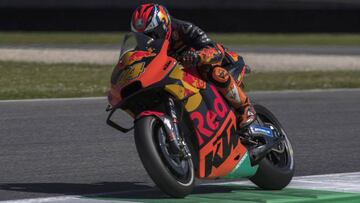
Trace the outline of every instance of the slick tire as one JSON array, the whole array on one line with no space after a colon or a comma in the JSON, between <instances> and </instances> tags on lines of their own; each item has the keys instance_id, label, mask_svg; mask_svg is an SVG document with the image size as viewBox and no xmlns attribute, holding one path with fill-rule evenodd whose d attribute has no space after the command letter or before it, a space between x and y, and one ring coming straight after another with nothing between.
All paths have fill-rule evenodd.
<instances>
[{"instance_id":1,"label":"slick tire","mask_svg":"<svg viewBox=\"0 0 360 203\"><path fill-rule=\"evenodd\" d=\"M255 110L260 118L264 121L265 120L271 123L281 131L285 136L285 147L286 145L285 151L287 159L287 162L280 167L274 164L266 157L259 163L259 167L257 173L252 177L250 179L252 182L262 189L269 190L278 190L282 189L288 185L292 179L295 170L295 166L293 154L293 150L290 142L285 131L283 129L280 123L276 118L269 110L264 107L260 105L254 105Z\"/></svg>"},{"instance_id":2,"label":"slick tire","mask_svg":"<svg viewBox=\"0 0 360 203\"><path fill-rule=\"evenodd\" d=\"M189 165L189 178L184 182L177 179L176 177L166 165L159 149L155 138L156 128L158 128L160 120L157 118L152 116L148 116L140 119L136 121L135 126L135 141L137 150L144 167L149 175L158 187L164 192L169 195L173 197L180 198L184 197L192 192L195 183L194 170L193 164L191 159L188 161Z\"/></svg>"}]
</instances>

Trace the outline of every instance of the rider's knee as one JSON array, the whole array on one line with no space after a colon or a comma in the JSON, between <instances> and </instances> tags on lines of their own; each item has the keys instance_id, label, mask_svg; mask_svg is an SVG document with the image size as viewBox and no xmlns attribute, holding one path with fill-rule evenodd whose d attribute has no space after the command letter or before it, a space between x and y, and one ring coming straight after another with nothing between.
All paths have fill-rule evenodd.
<instances>
[{"instance_id":1,"label":"rider's knee","mask_svg":"<svg viewBox=\"0 0 360 203\"><path fill-rule=\"evenodd\" d=\"M229 85L231 77L229 73L225 68L218 66L214 67L213 67L210 73L210 77L209 77L211 81L212 82L216 85L222 87L227 87Z\"/></svg>"}]
</instances>

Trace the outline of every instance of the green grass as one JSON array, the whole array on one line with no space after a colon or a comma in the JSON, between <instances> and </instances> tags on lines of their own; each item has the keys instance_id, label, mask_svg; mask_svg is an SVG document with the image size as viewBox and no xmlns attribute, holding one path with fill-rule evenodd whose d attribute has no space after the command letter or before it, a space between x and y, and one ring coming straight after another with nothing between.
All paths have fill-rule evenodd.
<instances>
[{"instance_id":1,"label":"green grass","mask_svg":"<svg viewBox=\"0 0 360 203\"><path fill-rule=\"evenodd\" d=\"M343 88L360 88L360 70L353 70L355 71L346 70L344 71L317 71L295 72L255 72L249 75L245 80L246 90L279 90L290 89L294 90L311 89L320 89Z\"/></svg>"},{"instance_id":2,"label":"green grass","mask_svg":"<svg viewBox=\"0 0 360 203\"><path fill-rule=\"evenodd\" d=\"M11 99L44 98L75 97L105 96L110 85L110 75L112 71L112 66L106 65L72 64L46 64L34 63L8 62L0 61L0 99ZM252 73L246 79L246 90L268 90L297 89L356 88L360 88L360 70L358 71L333 71L323 72L319 71L299 72L266 72Z\"/></svg>"},{"instance_id":3,"label":"green grass","mask_svg":"<svg viewBox=\"0 0 360 203\"><path fill-rule=\"evenodd\" d=\"M230 45L316 45L321 46L326 45L360 46L360 35L356 34L252 34L230 33L210 33L209 35L214 41ZM96 33L72 32L0 32L0 44L56 44L119 44L122 39L123 33L118 32Z\"/></svg>"},{"instance_id":4,"label":"green grass","mask_svg":"<svg viewBox=\"0 0 360 203\"><path fill-rule=\"evenodd\" d=\"M112 32L102 33L95 33L73 32L0 32L0 44L114 44L118 44L122 42L123 33L116 33Z\"/></svg>"},{"instance_id":5,"label":"green grass","mask_svg":"<svg viewBox=\"0 0 360 203\"><path fill-rule=\"evenodd\" d=\"M110 75L112 70L112 66L100 65L76 64L54 64L54 65L35 63L5 62L0 62L0 99L15 99L38 98L80 97L95 96L103 96L108 89L110 82Z\"/></svg>"}]
</instances>

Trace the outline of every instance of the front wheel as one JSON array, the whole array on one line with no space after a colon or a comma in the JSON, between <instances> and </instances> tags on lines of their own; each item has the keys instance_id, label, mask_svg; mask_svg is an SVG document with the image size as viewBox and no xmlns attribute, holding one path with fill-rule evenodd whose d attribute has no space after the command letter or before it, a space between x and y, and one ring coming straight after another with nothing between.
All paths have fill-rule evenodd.
<instances>
[{"instance_id":1,"label":"front wheel","mask_svg":"<svg viewBox=\"0 0 360 203\"><path fill-rule=\"evenodd\" d=\"M149 116L139 119L135 124L135 141L137 150L141 160L147 172L158 187L164 192L173 197L183 197L191 193L195 181L193 164L191 158L183 159L176 155L171 153L166 138L166 134L162 122L157 117Z\"/></svg>"},{"instance_id":2,"label":"front wheel","mask_svg":"<svg viewBox=\"0 0 360 203\"><path fill-rule=\"evenodd\" d=\"M280 145L276 147L259 163L259 167L257 172L254 176L249 179L258 186L263 189L274 190L278 190L283 188L287 186L290 182L294 174L295 166L294 160L293 151L291 144L286 133L280 123L272 113L268 109L263 106L259 105L254 105L254 108L257 114L259 121L272 126L285 138Z\"/></svg>"}]
</instances>

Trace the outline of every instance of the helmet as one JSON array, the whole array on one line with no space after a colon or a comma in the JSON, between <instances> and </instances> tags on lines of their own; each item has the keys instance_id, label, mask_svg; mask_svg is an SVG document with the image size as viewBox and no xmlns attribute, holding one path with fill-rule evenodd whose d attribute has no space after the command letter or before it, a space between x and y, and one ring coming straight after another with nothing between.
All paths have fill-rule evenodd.
<instances>
[{"instance_id":1,"label":"helmet","mask_svg":"<svg viewBox=\"0 0 360 203\"><path fill-rule=\"evenodd\" d=\"M131 31L136 32L143 33L154 39L163 39L171 35L171 21L170 16L166 8L162 6L157 4L150 3L148 4L144 4L138 7L134 12L132 16L131 25Z\"/></svg>"}]
</instances>

